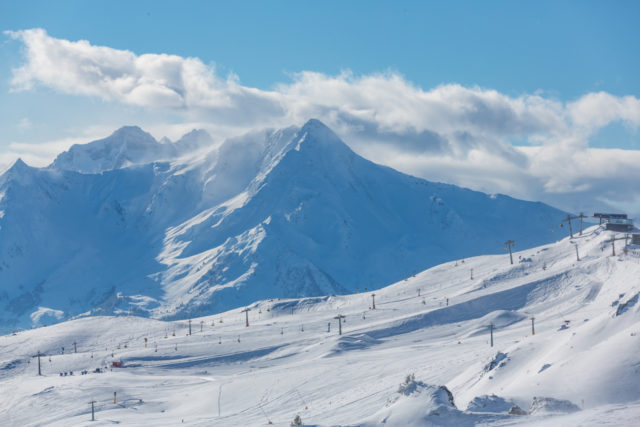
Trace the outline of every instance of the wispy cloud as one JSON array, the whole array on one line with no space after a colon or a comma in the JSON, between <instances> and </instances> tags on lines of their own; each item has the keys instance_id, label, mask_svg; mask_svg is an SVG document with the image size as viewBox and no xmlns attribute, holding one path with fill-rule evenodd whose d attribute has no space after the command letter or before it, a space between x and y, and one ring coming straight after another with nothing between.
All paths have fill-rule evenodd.
<instances>
[{"instance_id":1,"label":"wispy cloud","mask_svg":"<svg viewBox=\"0 0 640 427\"><path fill-rule=\"evenodd\" d=\"M155 110L176 112L184 116L184 121L206 123L228 134L238 133L259 127L278 127L299 124L312 117L319 118L337 131L357 151L374 160L426 178L450 182L489 192L503 192L520 197L556 202L565 208L578 208L585 199L634 204L640 199L640 186L628 184L640 177L637 166L640 156L638 152L589 149L588 139L600 129L614 122L621 122L636 130L640 124L640 99L633 96L615 96L604 92L590 93L568 103L538 94L506 95L495 90L449 84L425 90L393 72L359 76L346 71L335 76L306 71L292 75L290 82L277 85L270 91L243 86L236 75L218 76L214 65L204 64L200 59L161 54L137 55L129 51L91 45L88 41L69 41L50 37L42 28L6 33L24 44L25 63L14 70L12 88L17 91L43 86L65 93L92 96ZM525 147L513 146L514 140Z\"/></svg>"},{"instance_id":2,"label":"wispy cloud","mask_svg":"<svg viewBox=\"0 0 640 427\"><path fill-rule=\"evenodd\" d=\"M78 144L85 143L103 136L103 134L95 135L84 134L84 136L71 138L64 138L36 143L22 142L15 141L8 144L8 148L4 152L0 152L0 171L4 170L14 162L17 158L21 158L25 162L30 165L38 167L42 167L47 166L56 155L66 150L74 144Z\"/></svg>"}]
</instances>

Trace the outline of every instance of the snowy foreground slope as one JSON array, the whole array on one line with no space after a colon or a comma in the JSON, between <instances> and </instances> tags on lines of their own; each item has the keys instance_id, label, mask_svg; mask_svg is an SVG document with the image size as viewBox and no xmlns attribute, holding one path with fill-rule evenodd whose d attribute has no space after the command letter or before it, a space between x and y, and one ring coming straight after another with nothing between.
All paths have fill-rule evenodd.
<instances>
[{"instance_id":1,"label":"snowy foreground slope","mask_svg":"<svg viewBox=\"0 0 640 427\"><path fill-rule=\"evenodd\" d=\"M49 168L33 168L19 161L0 177L0 332L48 324L82 315L118 314L125 312L160 319L177 319L225 311L259 299L343 294L381 287L448 260L482 254L502 252L504 240L515 239L520 249L547 243L555 237L550 231L567 214L544 204L523 201L421 180L373 163L357 155L328 128L314 119L302 127L255 133L218 143L204 132L193 131L176 142L161 143L137 127L124 127L109 137L62 152Z\"/></svg>"},{"instance_id":2,"label":"snowy foreground slope","mask_svg":"<svg viewBox=\"0 0 640 427\"><path fill-rule=\"evenodd\" d=\"M90 401L95 399L96 425L187 425L220 426L289 425L297 414L306 425L332 426L415 425L636 425L640 415L640 251L632 246L624 254L620 240L614 257L609 239L612 234L595 225L576 238L516 253L514 266L506 255L476 257L440 265L376 291L374 311L371 292L332 297L258 301L250 305L248 328L240 309L192 320L192 336L185 321L170 322L134 317L95 317L80 319L0 337L0 426L88 425L91 415ZM37 376L37 361L30 356L42 351L42 376ZM95 368L108 366L122 360L125 366L94 373ZM341 337L334 316L346 315ZM526 415L510 415L506 412L517 404ZM488 324L494 324L494 348L490 347ZM531 332L531 317L535 317L535 336ZM581 259L576 261L575 243Z\"/></svg>"}]
</instances>

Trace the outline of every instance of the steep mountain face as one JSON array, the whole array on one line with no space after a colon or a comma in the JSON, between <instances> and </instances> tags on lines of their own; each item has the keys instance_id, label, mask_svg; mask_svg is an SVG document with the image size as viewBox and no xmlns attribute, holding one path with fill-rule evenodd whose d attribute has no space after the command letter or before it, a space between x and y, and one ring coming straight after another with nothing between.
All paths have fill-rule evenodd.
<instances>
[{"instance_id":1,"label":"steep mountain face","mask_svg":"<svg viewBox=\"0 0 640 427\"><path fill-rule=\"evenodd\" d=\"M445 261L485 253L501 252L504 240L515 239L519 247L537 246L555 238L548 231L565 213L540 203L526 202L499 195L491 196L449 185L427 182L366 161L348 148L330 129L313 119L302 127L248 134L207 150L211 138L199 132L186 135L180 142L160 144L138 128L123 128L104 140L73 147L44 169L31 168L19 161L0 178L0 326L11 327L50 322L86 313L115 313L130 310L157 318L177 318L235 308L261 298L312 296L375 289ZM183 155L198 148L198 156Z\"/></svg>"}]
</instances>

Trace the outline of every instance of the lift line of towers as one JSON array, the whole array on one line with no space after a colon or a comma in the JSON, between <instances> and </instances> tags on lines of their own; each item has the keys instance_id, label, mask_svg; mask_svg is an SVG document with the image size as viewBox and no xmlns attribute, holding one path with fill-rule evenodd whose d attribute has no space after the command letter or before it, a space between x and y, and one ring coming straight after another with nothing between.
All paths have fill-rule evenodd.
<instances>
[{"instance_id":1,"label":"lift line of towers","mask_svg":"<svg viewBox=\"0 0 640 427\"><path fill-rule=\"evenodd\" d=\"M569 225L569 236L573 239L573 229L571 221L578 219L580 220L580 228L579 235L582 235L583 229L583 219L588 217L581 213L578 215L569 215L560 222L561 228L565 222ZM621 237L612 236L609 241L612 245L612 255L616 256L615 247L615 242L619 240L624 240L626 246L630 237L627 233L625 236ZM513 254L512 247L516 245L514 240L506 240L504 249L509 251L509 261L513 265ZM610 216L614 218L626 218L625 214L594 214L594 218L600 218L600 225L605 217L607 220ZM346 320L346 316L339 314L333 318L338 321L338 335L342 335L342 323ZM39 351L31 357L38 357L38 375L42 375L42 371L40 357L47 356ZM245 326L249 328L249 314L251 308L247 307L239 312L245 313ZM371 293L371 305L370 309L376 310L376 293ZM491 346L493 346L493 333L494 325L489 325ZM534 319L532 316L531 321L531 334L535 335ZM192 322L189 318L188 325L189 331L188 335L192 335ZM580 256L578 252L578 245L575 243L576 253L576 259L580 262ZM73 342L74 353L78 353L77 342ZM203 327L204 321L200 321L200 332L203 332ZM326 331L331 332L330 322ZM469 279L473 280L473 268ZM449 299L446 297L446 305L449 306ZM64 354L64 347L61 347L61 354ZM145 338L145 349L147 346L147 338ZM418 289L418 297L420 297L420 289ZM303 326L300 331L304 331Z\"/></svg>"},{"instance_id":2,"label":"lift line of towers","mask_svg":"<svg viewBox=\"0 0 640 427\"><path fill-rule=\"evenodd\" d=\"M629 231L633 229L633 221L627 218L627 214L608 214L594 213L593 217L600 219L600 225L602 225L604 220L607 225L607 229L610 229L614 231L623 231L626 227L626 231ZM575 216L569 215L561 221L560 226L561 228L566 222L569 227L569 235L572 240L574 237L573 230L571 221L579 219L580 223L579 235L582 236L583 232L583 219L588 217L581 213ZM627 233L622 237L616 237L614 234L609 241L612 245L612 256L616 256L615 247L615 241L624 240L626 247L631 236ZM514 240L508 240L504 243L505 249L509 251L510 263L513 264L512 247L516 245ZM577 261L580 261L578 249L578 245L575 244L576 255ZM619 226L621 228L609 228L609 225ZM611 223L611 221L616 221L616 223ZM640 236L636 234L633 236Z\"/></svg>"},{"instance_id":3,"label":"lift line of towers","mask_svg":"<svg viewBox=\"0 0 640 427\"><path fill-rule=\"evenodd\" d=\"M568 223L570 236L573 239L573 231L571 221L578 219L580 220L580 227L579 234L582 235L583 229L583 219L587 217L582 214L575 216L568 215L560 224ZM342 335L342 325L346 320L346 315L338 314L332 318L338 321L338 335ZM509 250L510 259L510 263L513 264L513 259L512 248L516 242L512 240L505 241L505 250ZM38 375L42 375L41 358L47 355L39 351L31 357L38 359ZM615 248L614 243L618 240L625 240L625 245L629 238L628 233L623 237L613 237L608 241L612 243L613 256L615 256ZM490 346L493 347L494 343L494 333L495 325L492 323L487 326L490 334ZM249 314L252 308L247 307L240 311L245 314L245 326L250 327ZM376 293L370 295L372 299L370 310L376 310ZM535 335L535 319L532 315L531 319L531 335ZM192 336L192 320L188 319L188 336ZM580 261L577 244L575 245L577 261ZM204 321L200 321L200 332L203 332ZM77 353L77 342L73 342L74 353ZM144 346L147 348L148 339L144 337ZM470 279L473 280L473 269L471 269ZM449 306L449 299L446 297L446 306ZM330 321L326 332L330 332ZM61 354L64 354L64 347L61 347ZM595 218L604 214L594 214ZM420 297L420 289L418 289L418 297ZM303 325L300 331L304 331ZM154 350L157 351L157 343ZM284 334L283 329L280 334ZM240 342L240 336L237 341ZM164 337L167 338L166 332ZM220 319L221 324L223 319ZM218 343L221 344L221 339ZM175 330L173 334L175 337ZM363 319L365 318L363 313Z\"/></svg>"}]
</instances>

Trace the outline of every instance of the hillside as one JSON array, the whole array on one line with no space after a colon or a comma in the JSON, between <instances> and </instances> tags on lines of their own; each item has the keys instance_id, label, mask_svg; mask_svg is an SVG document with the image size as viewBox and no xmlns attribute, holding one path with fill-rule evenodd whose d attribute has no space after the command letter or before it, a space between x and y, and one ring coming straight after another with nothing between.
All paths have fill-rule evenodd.
<instances>
[{"instance_id":1,"label":"hillside","mask_svg":"<svg viewBox=\"0 0 640 427\"><path fill-rule=\"evenodd\" d=\"M90 400L95 400L97 425L120 423L128 425L267 425L287 426L298 413L305 425L333 426L416 425L634 425L640 415L640 381L637 355L640 351L640 289L636 280L640 273L640 248L631 246L625 254L620 241L613 257L609 233L594 225L577 238L514 253L516 262L511 266L507 255L480 256L439 265L375 292L375 310L371 292L332 297L263 300L250 304L249 327L239 309L191 320L192 334L186 321L167 322L128 316L86 318L0 337L0 385L11 393L0 401L0 425L86 425L91 416ZM102 373L93 372L98 367L111 366L113 360L124 362L124 368L108 368ZM45 353L41 359L43 376L37 376L36 352ZM506 411L517 404L526 415L509 415ZM347 316L338 336L337 314ZM489 324L494 324L494 347L490 347ZM535 317L535 335L532 336L531 317ZM575 243L581 260L576 259Z\"/></svg>"}]
</instances>

